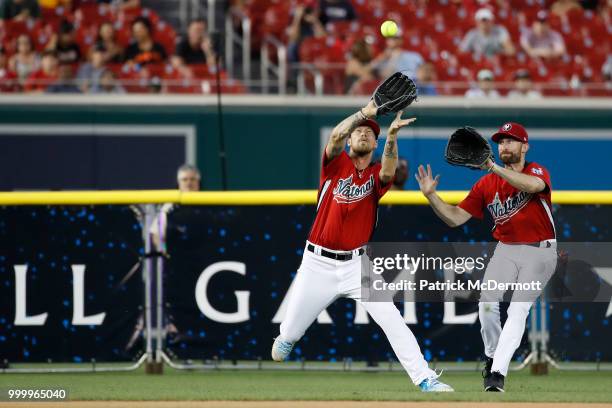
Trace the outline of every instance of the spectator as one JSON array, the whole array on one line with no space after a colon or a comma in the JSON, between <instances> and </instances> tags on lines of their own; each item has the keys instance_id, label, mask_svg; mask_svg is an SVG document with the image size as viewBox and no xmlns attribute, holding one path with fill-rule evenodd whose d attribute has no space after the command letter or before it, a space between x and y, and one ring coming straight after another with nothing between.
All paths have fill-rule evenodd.
<instances>
[{"instance_id":1,"label":"spectator","mask_svg":"<svg viewBox=\"0 0 612 408\"><path fill-rule=\"evenodd\" d=\"M75 43L74 25L68 21L64 20L60 25L58 34L54 34L50 41L45 49L55 51L60 64L71 64L79 62L81 59L81 52L79 46Z\"/></svg>"},{"instance_id":2,"label":"spectator","mask_svg":"<svg viewBox=\"0 0 612 408\"><path fill-rule=\"evenodd\" d=\"M203 19L198 19L192 21L189 25L186 37L177 45L176 55L181 58L182 64L202 64L206 63L211 71L214 71L216 64L215 60L216 56L213 47L212 41L207 32L207 24Z\"/></svg>"},{"instance_id":3,"label":"spectator","mask_svg":"<svg viewBox=\"0 0 612 408\"><path fill-rule=\"evenodd\" d=\"M30 74L25 83L24 87L27 92L36 92L41 93L46 89L48 85L57 79L58 75L58 60L55 52L50 50L43 53L41 61L41 68Z\"/></svg>"},{"instance_id":4,"label":"spectator","mask_svg":"<svg viewBox=\"0 0 612 408\"><path fill-rule=\"evenodd\" d=\"M514 76L515 84L514 89L509 92L508 95L509 98L522 98L537 99L543 97L539 91L533 89L533 85L531 76L528 70L522 69L516 72Z\"/></svg>"},{"instance_id":5,"label":"spectator","mask_svg":"<svg viewBox=\"0 0 612 408\"><path fill-rule=\"evenodd\" d=\"M478 72L477 76L478 84L478 88L469 89L464 96L467 98L486 98L495 99L500 97L499 93L494 87L494 82L493 84L494 77L493 73L487 69L483 69Z\"/></svg>"},{"instance_id":6,"label":"spectator","mask_svg":"<svg viewBox=\"0 0 612 408\"><path fill-rule=\"evenodd\" d=\"M100 76L98 83L94 85L91 89L91 93L96 94L124 94L125 90L122 86L117 80L115 73L111 70L105 69Z\"/></svg>"},{"instance_id":7,"label":"spectator","mask_svg":"<svg viewBox=\"0 0 612 408\"><path fill-rule=\"evenodd\" d=\"M177 172L177 180L178 188L181 192L200 191L201 175L197 167L192 165L186 164L180 167Z\"/></svg>"},{"instance_id":8,"label":"spectator","mask_svg":"<svg viewBox=\"0 0 612 408\"><path fill-rule=\"evenodd\" d=\"M95 46L104 49L104 63L121 63L124 59L124 50L118 43L116 39L116 33L112 23L106 22L99 25L97 37Z\"/></svg>"},{"instance_id":9,"label":"spectator","mask_svg":"<svg viewBox=\"0 0 612 408\"><path fill-rule=\"evenodd\" d=\"M397 164L395 175L391 186L389 190L405 190L405 184L408 178L409 170L409 165L407 159L403 157L399 157Z\"/></svg>"},{"instance_id":10,"label":"spectator","mask_svg":"<svg viewBox=\"0 0 612 408\"><path fill-rule=\"evenodd\" d=\"M315 36L316 37L324 37L326 34L325 30L319 19L318 12L313 6L298 5L295 9L291 24L288 29L288 58L290 62L295 62L299 61L299 46L304 38Z\"/></svg>"},{"instance_id":11,"label":"spectator","mask_svg":"<svg viewBox=\"0 0 612 408\"><path fill-rule=\"evenodd\" d=\"M609 0L605 1L601 1L599 5L598 6L597 11L599 15L605 24L608 26L612 23L611 21L612 19L612 0Z\"/></svg>"},{"instance_id":12,"label":"spectator","mask_svg":"<svg viewBox=\"0 0 612 408\"><path fill-rule=\"evenodd\" d=\"M57 81L47 87L46 93L82 93L78 86L74 83L74 79L72 67L69 63L64 63L59 66L58 71L58 76Z\"/></svg>"},{"instance_id":13,"label":"spectator","mask_svg":"<svg viewBox=\"0 0 612 408\"><path fill-rule=\"evenodd\" d=\"M601 70L602 72L602 76L605 78L603 79L609 82L612 81L612 54L608 54L607 59L602 66Z\"/></svg>"},{"instance_id":14,"label":"spectator","mask_svg":"<svg viewBox=\"0 0 612 408\"><path fill-rule=\"evenodd\" d=\"M167 58L166 52L162 45L154 41L152 37L152 26L150 20L145 17L139 16L132 23L132 42L126 50L126 60L133 64L145 65L152 63L163 63Z\"/></svg>"},{"instance_id":15,"label":"spectator","mask_svg":"<svg viewBox=\"0 0 612 408\"><path fill-rule=\"evenodd\" d=\"M345 92L350 93L364 82L369 81L375 78L371 64L373 57L372 47L371 42L366 37L355 42L351 48L350 52L350 56L345 68Z\"/></svg>"},{"instance_id":16,"label":"spectator","mask_svg":"<svg viewBox=\"0 0 612 408\"><path fill-rule=\"evenodd\" d=\"M9 69L8 64L8 58L4 49L0 43L0 92L13 92L17 91L19 87L17 75L13 71Z\"/></svg>"},{"instance_id":17,"label":"spectator","mask_svg":"<svg viewBox=\"0 0 612 408\"><path fill-rule=\"evenodd\" d=\"M177 180L178 190L181 192L195 192L200 191L201 176L200 172L196 166L189 164L183 164L177 171ZM166 252L165 244L160 237L160 230L165 237L168 222L167 215L176 207L172 204L163 204L158 215L151 224L150 232L154 245L159 251Z\"/></svg>"},{"instance_id":18,"label":"spectator","mask_svg":"<svg viewBox=\"0 0 612 408\"><path fill-rule=\"evenodd\" d=\"M436 87L433 83L437 80L435 69L432 63L426 62L419 66L417 70L416 77L416 82L418 91L418 95L429 96L434 96L439 94Z\"/></svg>"},{"instance_id":19,"label":"spectator","mask_svg":"<svg viewBox=\"0 0 612 408\"><path fill-rule=\"evenodd\" d=\"M37 0L3 0L0 4L0 19L7 20L25 21L31 18L36 18L40 17L40 8Z\"/></svg>"},{"instance_id":20,"label":"spectator","mask_svg":"<svg viewBox=\"0 0 612 408\"><path fill-rule=\"evenodd\" d=\"M17 39L17 52L9 59L9 70L15 72L21 82L25 81L30 74L40 68L40 59L33 46L32 39L26 34L21 34Z\"/></svg>"},{"instance_id":21,"label":"spectator","mask_svg":"<svg viewBox=\"0 0 612 408\"><path fill-rule=\"evenodd\" d=\"M386 78L398 71L402 71L411 78L415 79L417 69L424 61L421 55L416 52L404 50L402 47L403 40L401 30L395 35L397 36L386 38L386 49L372 62L380 78Z\"/></svg>"},{"instance_id":22,"label":"spectator","mask_svg":"<svg viewBox=\"0 0 612 408\"><path fill-rule=\"evenodd\" d=\"M566 15L569 11L574 10L580 10L581 6L579 2L575 0L558 0L551 5L550 9L552 14L562 17Z\"/></svg>"},{"instance_id":23,"label":"spectator","mask_svg":"<svg viewBox=\"0 0 612 408\"><path fill-rule=\"evenodd\" d=\"M460 45L461 51L489 57L499 54L514 55L515 50L507 30L502 26L493 24L494 17L493 13L488 8L481 8L475 13L476 27L467 32Z\"/></svg>"},{"instance_id":24,"label":"spectator","mask_svg":"<svg viewBox=\"0 0 612 408\"><path fill-rule=\"evenodd\" d=\"M105 70L104 59L105 55L103 47L95 46L90 53L89 62L82 64L77 73L77 81L79 86L83 92L88 92L94 87L98 86L101 77Z\"/></svg>"},{"instance_id":25,"label":"spectator","mask_svg":"<svg viewBox=\"0 0 612 408\"><path fill-rule=\"evenodd\" d=\"M319 5L321 25L325 26L327 23L339 21L352 21L356 19L356 14L354 8L349 0L320 0Z\"/></svg>"},{"instance_id":26,"label":"spectator","mask_svg":"<svg viewBox=\"0 0 612 408\"><path fill-rule=\"evenodd\" d=\"M56 9L59 7L61 7L71 11L71 12L75 10L83 1L75 0L37 0L41 8L48 9Z\"/></svg>"},{"instance_id":27,"label":"spectator","mask_svg":"<svg viewBox=\"0 0 612 408\"><path fill-rule=\"evenodd\" d=\"M537 12L537 17L533 24L531 29L525 30L521 37L520 44L529 56L533 58L540 57L546 59L553 59L563 56L566 52L564 41L562 36L557 32L551 29L548 20L548 13L544 10Z\"/></svg>"}]
</instances>

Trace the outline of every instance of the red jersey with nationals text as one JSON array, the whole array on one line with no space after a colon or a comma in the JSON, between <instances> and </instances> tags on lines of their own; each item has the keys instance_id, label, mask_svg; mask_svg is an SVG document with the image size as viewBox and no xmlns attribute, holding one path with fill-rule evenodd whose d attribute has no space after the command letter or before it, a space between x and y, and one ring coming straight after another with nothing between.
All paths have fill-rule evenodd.
<instances>
[{"instance_id":1,"label":"red jersey with nationals text","mask_svg":"<svg viewBox=\"0 0 612 408\"><path fill-rule=\"evenodd\" d=\"M526 163L522 173L531 176L537 177L544 181L547 187L540 193L532 194L520 191L511 185L501 177L492 173L484 176L474 185L469 194L458 206L474 216L482 220L484 208L488 210L495 223L493 237L499 241L509 243L532 243L555 238L555 231L551 208L551 192L552 188L549 173L546 168L536 163Z\"/></svg>"},{"instance_id":2,"label":"red jersey with nationals text","mask_svg":"<svg viewBox=\"0 0 612 408\"><path fill-rule=\"evenodd\" d=\"M351 250L361 247L369 241L376 225L378 204L379 200L388 190L392 183L390 182L383 186L379 178L381 163L372 164L363 170L359 172L345 150L339 155L328 161L324 152L317 206L317 214L308 238L311 243L333 250Z\"/></svg>"}]
</instances>

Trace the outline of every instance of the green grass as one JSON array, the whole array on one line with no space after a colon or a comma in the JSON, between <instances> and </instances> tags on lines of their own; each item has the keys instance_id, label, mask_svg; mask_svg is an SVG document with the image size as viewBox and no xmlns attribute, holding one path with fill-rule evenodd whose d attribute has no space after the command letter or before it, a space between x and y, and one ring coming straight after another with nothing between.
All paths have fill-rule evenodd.
<instances>
[{"instance_id":1,"label":"green grass","mask_svg":"<svg viewBox=\"0 0 612 408\"><path fill-rule=\"evenodd\" d=\"M433 395L420 393L403 372L380 372L376 373L300 371L294 372L264 371L178 371L165 367L164 375L146 375L143 370L125 373L41 374L0 374L0 387L5 393L7 388L23 388L60 387L68 389L70 400L405 400L420 401L424 400L485 401L584 402L612 402L612 372L568 372L552 371L548 376L531 376L527 370L510 374L507 381L505 394L482 392L482 380L478 372L445 372L442 379L452 385L457 392L448 394Z\"/></svg>"}]
</instances>

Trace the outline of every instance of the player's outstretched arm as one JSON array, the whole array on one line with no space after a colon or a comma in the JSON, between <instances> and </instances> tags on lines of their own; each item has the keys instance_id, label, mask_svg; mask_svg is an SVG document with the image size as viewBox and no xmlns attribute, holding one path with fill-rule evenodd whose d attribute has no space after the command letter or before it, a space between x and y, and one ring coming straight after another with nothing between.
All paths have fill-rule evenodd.
<instances>
[{"instance_id":1,"label":"player's outstretched arm","mask_svg":"<svg viewBox=\"0 0 612 408\"><path fill-rule=\"evenodd\" d=\"M401 118L403 112L399 111L390 126L384 149L384 151L381 162L381 169L379 175L380 180L384 185L393 179L397 167L398 157L398 153L397 138L399 130L403 127L407 126L416 121L416 118L412 118L403 120Z\"/></svg>"},{"instance_id":2,"label":"player's outstretched arm","mask_svg":"<svg viewBox=\"0 0 612 408\"><path fill-rule=\"evenodd\" d=\"M444 221L449 227L456 227L461 225L468 221L471 217L471 214L459 207L451 205L443 201L441 197L437 194L436 190L439 180L440 175L433 177L430 165L428 164L426 170L421 164L418 169L418 173L415 176L421 191L428 200L432 208L438 217Z\"/></svg>"},{"instance_id":3,"label":"player's outstretched arm","mask_svg":"<svg viewBox=\"0 0 612 408\"><path fill-rule=\"evenodd\" d=\"M353 131L364 120L374 118L376 117L377 109L372 99L367 105L355 113L346 118L334 128L331 134L326 147L326 155L329 160L337 156L343 151L347 139Z\"/></svg>"},{"instance_id":4,"label":"player's outstretched arm","mask_svg":"<svg viewBox=\"0 0 612 408\"><path fill-rule=\"evenodd\" d=\"M521 191L533 194L541 192L546 189L546 183L541 179L537 177L524 174L514 170L499 166L489 159L482 168L498 175L507 181L514 187Z\"/></svg>"}]
</instances>

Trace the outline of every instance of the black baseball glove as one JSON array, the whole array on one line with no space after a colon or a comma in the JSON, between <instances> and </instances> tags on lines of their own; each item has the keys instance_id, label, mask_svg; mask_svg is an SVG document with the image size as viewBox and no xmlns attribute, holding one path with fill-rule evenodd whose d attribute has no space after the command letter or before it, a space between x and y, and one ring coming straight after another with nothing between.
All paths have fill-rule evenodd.
<instances>
[{"instance_id":1,"label":"black baseball glove","mask_svg":"<svg viewBox=\"0 0 612 408\"><path fill-rule=\"evenodd\" d=\"M384 115L392 112L395 113L405 108L417 99L417 89L415 83L407 76L400 72L396 72L377 87L372 97L377 108L377 116Z\"/></svg>"},{"instance_id":2,"label":"black baseball glove","mask_svg":"<svg viewBox=\"0 0 612 408\"><path fill-rule=\"evenodd\" d=\"M492 150L488 141L473 128L466 126L456 130L450 137L445 150L445 158L448 163L459 166L464 166L473 169L480 169L492 155Z\"/></svg>"}]
</instances>

